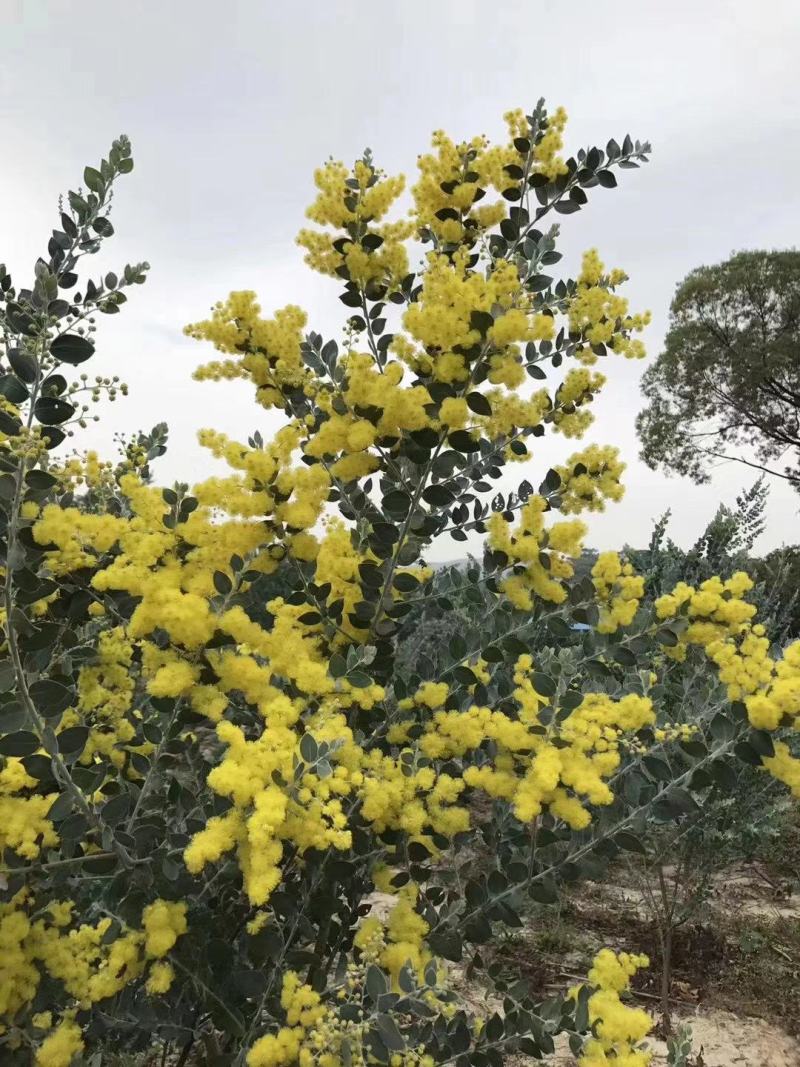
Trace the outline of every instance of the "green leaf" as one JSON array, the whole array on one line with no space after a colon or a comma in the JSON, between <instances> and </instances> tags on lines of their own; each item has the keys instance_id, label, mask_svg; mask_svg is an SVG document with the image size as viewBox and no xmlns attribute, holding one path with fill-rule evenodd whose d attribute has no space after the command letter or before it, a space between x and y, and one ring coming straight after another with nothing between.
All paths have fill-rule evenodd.
<instances>
[{"instance_id":1,"label":"green leaf","mask_svg":"<svg viewBox=\"0 0 800 1067\"><path fill-rule=\"evenodd\" d=\"M19 419L13 416L4 409L0 409L0 432L10 436L14 436L20 433L21 427L21 423Z\"/></svg>"},{"instance_id":2,"label":"green leaf","mask_svg":"<svg viewBox=\"0 0 800 1067\"><path fill-rule=\"evenodd\" d=\"M752 747L760 756L770 758L774 757L775 753L773 738L766 730L751 730L747 739L749 743Z\"/></svg>"},{"instance_id":3,"label":"green leaf","mask_svg":"<svg viewBox=\"0 0 800 1067\"><path fill-rule=\"evenodd\" d=\"M453 670L453 676L457 682L466 685L472 685L476 684L478 680L476 675L468 666L460 665Z\"/></svg>"},{"instance_id":4,"label":"green leaf","mask_svg":"<svg viewBox=\"0 0 800 1067\"><path fill-rule=\"evenodd\" d=\"M47 813L47 818L52 822L56 823L62 821L71 813L74 801L72 794L66 792L60 794L53 803Z\"/></svg>"},{"instance_id":5,"label":"green leaf","mask_svg":"<svg viewBox=\"0 0 800 1067\"><path fill-rule=\"evenodd\" d=\"M330 658L329 663L329 672L332 677L335 678L343 677L347 671L347 665L344 657L338 653L334 653Z\"/></svg>"},{"instance_id":6,"label":"green leaf","mask_svg":"<svg viewBox=\"0 0 800 1067\"><path fill-rule=\"evenodd\" d=\"M376 1017L375 1024L382 1040L390 1052L399 1052L405 1048L405 1042L401 1033L392 1017L384 1013Z\"/></svg>"},{"instance_id":7,"label":"green leaf","mask_svg":"<svg viewBox=\"0 0 800 1067\"><path fill-rule=\"evenodd\" d=\"M12 701L0 706L0 735L11 733L23 727L27 721L27 714L20 703L16 701Z\"/></svg>"},{"instance_id":8,"label":"green leaf","mask_svg":"<svg viewBox=\"0 0 800 1067\"><path fill-rule=\"evenodd\" d=\"M681 787L673 787L666 795L658 799L655 805L671 818L675 818L685 815L694 814L698 809L697 803L688 791Z\"/></svg>"},{"instance_id":9,"label":"green leaf","mask_svg":"<svg viewBox=\"0 0 800 1067\"><path fill-rule=\"evenodd\" d=\"M63 712L74 702L75 698L73 690L58 682L47 679L41 679L31 684L29 690L31 698L39 711L46 717L53 717Z\"/></svg>"},{"instance_id":10,"label":"green leaf","mask_svg":"<svg viewBox=\"0 0 800 1067\"><path fill-rule=\"evenodd\" d=\"M451 491L445 486L438 484L428 486L423 492L422 496L425 502L433 506L447 506L452 503L455 499Z\"/></svg>"},{"instance_id":11,"label":"green leaf","mask_svg":"<svg viewBox=\"0 0 800 1067\"><path fill-rule=\"evenodd\" d=\"M379 568L371 563L363 563L359 565L359 575L364 585L373 589L380 589L383 585L385 579L383 574Z\"/></svg>"},{"instance_id":12,"label":"green leaf","mask_svg":"<svg viewBox=\"0 0 800 1067\"><path fill-rule=\"evenodd\" d=\"M431 931L427 939L430 946L434 952L453 962L460 962L463 954L463 943L460 933L456 930L443 930Z\"/></svg>"},{"instance_id":13,"label":"green leaf","mask_svg":"<svg viewBox=\"0 0 800 1067\"><path fill-rule=\"evenodd\" d=\"M230 577L222 571L215 571L213 575L213 583L216 591L222 595L230 593L233 587Z\"/></svg>"},{"instance_id":14,"label":"green leaf","mask_svg":"<svg viewBox=\"0 0 800 1067\"><path fill-rule=\"evenodd\" d=\"M533 686L536 692L545 697L551 698L555 695L557 688L555 681L548 675L542 672L535 672L533 675Z\"/></svg>"},{"instance_id":15,"label":"green leaf","mask_svg":"<svg viewBox=\"0 0 800 1067\"><path fill-rule=\"evenodd\" d=\"M470 327L479 332L481 336L485 336L494 324L494 317L488 312L473 310L470 315Z\"/></svg>"},{"instance_id":16,"label":"green leaf","mask_svg":"<svg viewBox=\"0 0 800 1067\"><path fill-rule=\"evenodd\" d=\"M457 634L449 640L449 651L454 660L460 660L464 658L467 652L467 645L465 640L461 635Z\"/></svg>"},{"instance_id":17,"label":"green leaf","mask_svg":"<svg viewBox=\"0 0 800 1067\"><path fill-rule=\"evenodd\" d=\"M11 402L16 405L23 403L29 398L29 391L20 379L15 374L5 374L0 377L0 394Z\"/></svg>"},{"instance_id":18,"label":"green leaf","mask_svg":"<svg viewBox=\"0 0 800 1067\"><path fill-rule=\"evenodd\" d=\"M386 544L395 544L399 539L399 531L393 524L381 522L372 522L372 532L376 539Z\"/></svg>"},{"instance_id":19,"label":"green leaf","mask_svg":"<svg viewBox=\"0 0 800 1067\"><path fill-rule=\"evenodd\" d=\"M730 793L736 790L738 783L738 777L733 767L726 760L716 760L709 765L708 769L716 784L723 790Z\"/></svg>"},{"instance_id":20,"label":"green leaf","mask_svg":"<svg viewBox=\"0 0 800 1067\"><path fill-rule=\"evenodd\" d=\"M59 361L73 365L78 365L89 359L93 354L95 350L94 344L86 338L75 334L63 334L53 340L50 346L52 356Z\"/></svg>"},{"instance_id":21,"label":"green leaf","mask_svg":"<svg viewBox=\"0 0 800 1067\"><path fill-rule=\"evenodd\" d=\"M762 757L752 744L748 741L740 741L734 748L734 753L741 761L753 766L758 767L762 767Z\"/></svg>"},{"instance_id":22,"label":"green leaf","mask_svg":"<svg viewBox=\"0 0 800 1067\"><path fill-rule=\"evenodd\" d=\"M300 753L305 763L310 764L314 764L318 757L318 746L316 740L310 733L304 733L300 740Z\"/></svg>"},{"instance_id":23,"label":"green leaf","mask_svg":"<svg viewBox=\"0 0 800 1067\"><path fill-rule=\"evenodd\" d=\"M561 618L557 616L553 616L547 620L547 626L549 631L557 638L565 639L570 637L572 633L570 626Z\"/></svg>"},{"instance_id":24,"label":"green leaf","mask_svg":"<svg viewBox=\"0 0 800 1067\"><path fill-rule=\"evenodd\" d=\"M44 491L49 489L58 484L58 479L49 472L37 469L28 471L25 477L26 483L33 489L39 491Z\"/></svg>"},{"instance_id":25,"label":"green leaf","mask_svg":"<svg viewBox=\"0 0 800 1067\"><path fill-rule=\"evenodd\" d=\"M42 436L48 450L56 448L65 440L66 436L65 432L58 427L54 426L43 426L41 430Z\"/></svg>"},{"instance_id":26,"label":"green leaf","mask_svg":"<svg viewBox=\"0 0 800 1067\"><path fill-rule=\"evenodd\" d=\"M32 754L40 747L41 743L38 737L30 731L17 731L0 737L0 755L21 757Z\"/></svg>"},{"instance_id":27,"label":"green leaf","mask_svg":"<svg viewBox=\"0 0 800 1067\"><path fill-rule=\"evenodd\" d=\"M485 1038L491 1043L495 1043L503 1036L505 1028L504 1027L503 1019L499 1014L495 1012L489 1018L486 1023L485 1030Z\"/></svg>"},{"instance_id":28,"label":"green leaf","mask_svg":"<svg viewBox=\"0 0 800 1067\"><path fill-rule=\"evenodd\" d=\"M107 801L103 806L101 810L101 817L103 822L109 826L116 826L125 819L129 811L131 802L130 794L126 793L120 793Z\"/></svg>"},{"instance_id":29,"label":"green leaf","mask_svg":"<svg viewBox=\"0 0 800 1067\"><path fill-rule=\"evenodd\" d=\"M672 779L673 775L669 766L664 760L654 756L644 756L642 761L645 768L652 777L660 781L668 781Z\"/></svg>"},{"instance_id":30,"label":"green leaf","mask_svg":"<svg viewBox=\"0 0 800 1067\"><path fill-rule=\"evenodd\" d=\"M22 351L18 348L10 348L7 353L7 357L12 369L22 381L30 384L35 381L37 372L37 365L36 360L31 354Z\"/></svg>"},{"instance_id":31,"label":"green leaf","mask_svg":"<svg viewBox=\"0 0 800 1067\"><path fill-rule=\"evenodd\" d=\"M468 407L477 414L487 416L492 416L492 411L491 402L482 394L478 392L472 392L467 395L466 400Z\"/></svg>"},{"instance_id":32,"label":"green leaf","mask_svg":"<svg viewBox=\"0 0 800 1067\"><path fill-rule=\"evenodd\" d=\"M643 855L647 855L647 849L638 837L630 831L622 831L614 837L614 841L617 846L624 851L635 852Z\"/></svg>"},{"instance_id":33,"label":"green leaf","mask_svg":"<svg viewBox=\"0 0 800 1067\"><path fill-rule=\"evenodd\" d=\"M372 684L372 679L366 673L356 670L348 673L346 677L348 682L356 688L366 688Z\"/></svg>"},{"instance_id":34,"label":"green leaf","mask_svg":"<svg viewBox=\"0 0 800 1067\"><path fill-rule=\"evenodd\" d=\"M617 662L624 666L635 666L637 661L636 655L628 648L624 646L619 646L613 650L613 656L616 662Z\"/></svg>"},{"instance_id":35,"label":"green leaf","mask_svg":"<svg viewBox=\"0 0 800 1067\"><path fill-rule=\"evenodd\" d=\"M383 499L383 506L385 510L400 519L405 518L410 508L411 500L407 493L397 490L393 490L385 495Z\"/></svg>"},{"instance_id":36,"label":"green leaf","mask_svg":"<svg viewBox=\"0 0 800 1067\"><path fill-rule=\"evenodd\" d=\"M39 753L35 753L23 757L21 761L27 773L41 783L45 783L48 790L52 788L54 784L54 778L51 757Z\"/></svg>"},{"instance_id":37,"label":"green leaf","mask_svg":"<svg viewBox=\"0 0 800 1067\"><path fill-rule=\"evenodd\" d=\"M469 453L479 450L479 442L474 438L472 434L465 430L456 430L448 436L448 441L451 447L460 452Z\"/></svg>"},{"instance_id":38,"label":"green leaf","mask_svg":"<svg viewBox=\"0 0 800 1067\"><path fill-rule=\"evenodd\" d=\"M36 402L34 409L35 416L43 424L60 424L72 418L75 413L74 405L55 397L41 397Z\"/></svg>"},{"instance_id":39,"label":"green leaf","mask_svg":"<svg viewBox=\"0 0 800 1067\"><path fill-rule=\"evenodd\" d=\"M558 899L558 894L556 884L552 879L548 878L541 881L534 882L529 886L528 893L532 900L544 904L554 904Z\"/></svg>"},{"instance_id":40,"label":"green leaf","mask_svg":"<svg viewBox=\"0 0 800 1067\"><path fill-rule=\"evenodd\" d=\"M49 375L42 384L42 395L47 396L60 396L66 391L68 384L66 378L57 372Z\"/></svg>"},{"instance_id":41,"label":"green leaf","mask_svg":"<svg viewBox=\"0 0 800 1067\"><path fill-rule=\"evenodd\" d=\"M93 168L88 166L85 167L83 176L85 185L94 192L98 193L102 192L105 183L100 172Z\"/></svg>"},{"instance_id":42,"label":"green leaf","mask_svg":"<svg viewBox=\"0 0 800 1067\"><path fill-rule=\"evenodd\" d=\"M76 755L83 751L89 736L89 729L85 726L74 726L64 730L57 735L57 739L59 752L63 754Z\"/></svg>"},{"instance_id":43,"label":"green leaf","mask_svg":"<svg viewBox=\"0 0 800 1067\"><path fill-rule=\"evenodd\" d=\"M374 964L370 964L367 968L365 979L365 986L368 994L375 1002L382 995L389 992L389 984L387 978L379 967Z\"/></svg>"},{"instance_id":44,"label":"green leaf","mask_svg":"<svg viewBox=\"0 0 800 1067\"><path fill-rule=\"evenodd\" d=\"M393 586L401 592L410 592L416 589L419 584L419 579L410 573L397 573L393 580Z\"/></svg>"}]
</instances>

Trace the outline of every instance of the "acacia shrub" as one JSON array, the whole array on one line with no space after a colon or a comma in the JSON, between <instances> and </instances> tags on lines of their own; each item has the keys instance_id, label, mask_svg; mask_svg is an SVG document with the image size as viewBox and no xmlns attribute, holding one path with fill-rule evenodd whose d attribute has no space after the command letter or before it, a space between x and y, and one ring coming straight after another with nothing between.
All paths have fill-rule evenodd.
<instances>
[{"instance_id":1,"label":"acacia shrub","mask_svg":"<svg viewBox=\"0 0 800 1067\"><path fill-rule=\"evenodd\" d=\"M129 443L119 464L58 451L66 436L87 420L91 401L122 388L114 379L66 381L94 352L94 313L116 313L147 265L78 285L77 269L114 231L107 212L112 188L134 165L124 137L69 200L28 291L0 270L5 365L0 413L5 635L0 712L0 843L2 850L0 1037L5 1061L60 1067L106 1048L195 1050L206 1062L255 1066L501 1064L508 1055L548 1056L563 1033L584 1067L610 1062L646 1065L649 1016L621 1000L642 959L603 950L582 985L542 1003L483 966L479 948L500 924L518 925L525 900L555 901L562 883L601 875L619 851L637 849L653 821L681 820L730 782L731 760L746 759L798 789L798 766L781 740L796 716L800 645L776 659L747 599L746 574L678 587L644 606L642 577L614 552L599 555L589 575L574 574L586 528L577 515L620 498L623 465L615 450L591 444L494 512L486 499L506 463L525 461L546 432L579 438L591 424L591 401L605 382L598 361L641 357L646 316L632 313L620 289L626 277L589 250L577 278L555 280L558 229L546 216L574 214L648 156L649 146L629 138L562 156L564 112L509 112L507 140L455 142L441 132L421 160L409 214L386 221L404 180L379 173L369 152L350 169L332 161L318 170L311 228L299 236L311 266L337 279L348 315L340 341L306 330L306 314L293 304L265 319L252 292L235 292L188 332L220 350L198 377L250 380L260 406L286 416L277 435L237 441L205 428L199 440L230 472L161 490L149 470L166 443L162 427ZM462 540L467 522L486 534L485 580L470 584L485 607L481 622L400 671L397 657L434 582L424 554L438 535ZM703 652L708 730L659 725L660 669ZM465 961L492 1006L479 1017L458 1003L445 961ZM496 860L488 873L472 869L469 846L480 838ZM428 249L418 270L410 270L409 243ZM376 889L394 898L387 915L373 909ZM576 621L589 628L579 645L567 640Z\"/></svg>"}]
</instances>

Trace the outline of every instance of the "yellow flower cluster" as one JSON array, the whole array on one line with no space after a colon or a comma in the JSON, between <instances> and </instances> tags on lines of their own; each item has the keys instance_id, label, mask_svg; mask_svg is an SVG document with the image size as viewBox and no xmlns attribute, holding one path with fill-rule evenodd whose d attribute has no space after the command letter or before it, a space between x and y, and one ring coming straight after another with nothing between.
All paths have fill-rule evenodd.
<instances>
[{"instance_id":1,"label":"yellow flower cluster","mask_svg":"<svg viewBox=\"0 0 800 1067\"><path fill-rule=\"evenodd\" d=\"M432 152L418 157L419 177L412 190L418 225L428 228L439 242L450 246L473 238L482 231L498 224L508 213L503 201L477 205L490 185L500 192L512 182L503 169L506 164L518 163L519 155L513 147L490 147L487 137L478 136L457 145L444 131L438 130L432 136Z\"/></svg>"},{"instance_id":2,"label":"yellow flower cluster","mask_svg":"<svg viewBox=\"0 0 800 1067\"><path fill-rule=\"evenodd\" d=\"M254 905L263 905L281 879L280 862L283 852L282 839L289 838L302 850L312 847L347 849L352 841L338 794L347 793L353 788L348 775L327 779L310 772L303 776L296 799L273 781L273 771L292 781L293 762L298 752L298 737L292 726L299 712L285 699L278 699L269 726L256 741L247 741L239 728L227 721L221 721L216 729L220 739L228 746L225 758L209 775L208 785L221 795L230 797L235 804L226 815L210 820L205 829L195 835L185 852L185 861L189 871L198 872L206 863L218 860L222 854L236 847L248 897Z\"/></svg>"},{"instance_id":3,"label":"yellow flower cluster","mask_svg":"<svg viewBox=\"0 0 800 1067\"><path fill-rule=\"evenodd\" d=\"M470 372L468 359L463 352L482 345L482 334L475 324L474 313L493 314L494 320L487 333L485 344L491 348L489 380L494 384L505 384L513 389L525 379L517 342L552 339L555 332L552 316L529 311L529 298L522 286L516 267L507 261L499 261L488 276L468 269L469 256L466 250L460 250L451 257L429 252L420 298L409 306L403 317L403 325L414 340L423 346L424 353L410 354L412 350L404 349L406 359L414 362L414 369L444 382L466 381Z\"/></svg>"},{"instance_id":4,"label":"yellow flower cluster","mask_svg":"<svg viewBox=\"0 0 800 1067\"><path fill-rule=\"evenodd\" d=\"M314 173L314 181L319 191L316 200L307 211L307 216L316 223L340 231L337 237L316 230L302 229L296 242L306 249L305 261L313 269L328 275L340 275L344 267L349 279L364 287L371 283L384 284L390 289L395 288L409 272L408 258L404 243L413 233L414 227L410 220L401 220L376 226L371 223L382 220L406 187L404 176L382 177L367 158L356 162L351 172L340 162L330 161Z\"/></svg>"},{"instance_id":5,"label":"yellow flower cluster","mask_svg":"<svg viewBox=\"0 0 800 1067\"><path fill-rule=\"evenodd\" d=\"M307 1033L320 1023L328 1012L319 995L310 986L303 984L295 972L289 971L284 974L281 997L281 1006L284 1010L287 1025L281 1027L276 1034L268 1034L262 1037L252 1046L247 1056L248 1067L287 1067L294 1064L301 1064L306 1067L314 1060L301 1057Z\"/></svg>"},{"instance_id":6,"label":"yellow flower cluster","mask_svg":"<svg viewBox=\"0 0 800 1067\"><path fill-rule=\"evenodd\" d=\"M642 358L646 354L643 343L629 335L642 331L651 321L650 312L630 314L628 300L613 291L626 277L623 271L615 270L607 274L596 249L590 249L584 256L576 290L569 303L568 312L570 331L581 338L576 351L582 362L589 364L596 362L596 354L592 351L593 347L606 346L628 358Z\"/></svg>"},{"instance_id":7,"label":"yellow flower cluster","mask_svg":"<svg viewBox=\"0 0 800 1067\"><path fill-rule=\"evenodd\" d=\"M561 510L567 514L577 514L584 510L599 512L604 511L606 500L619 501L624 496L624 487L620 481L626 465L619 457L619 450L611 446L591 445L570 456L565 465L556 467L562 481L559 493L562 499Z\"/></svg>"},{"instance_id":8,"label":"yellow flower cluster","mask_svg":"<svg viewBox=\"0 0 800 1067\"><path fill-rule=\"evenodd\" d=\"M652 1028L652 1020L644 1009L628 1007L619 996L629 989L631 977L641 968L650 965L647 956L624 953L617 954L606 948L598 953L588 974L589 981L595 988L588 1001L589 1019L594 1035L586 1041L578 1061L580 1067L607 1067L612 1064L622 1067L647 1067L653 1054L640 1044ZM577 995L577 987L571 994Z\"/></svg>"},{"instance_id":9,"label":"yellow flower cluster","mask_svg":"<svg viewBox=\"0 0 800 1067\"><path fill-rule=\"evenodd\" d=\"M350 410L375 407L382 412L377 423L377 432L379 436L398 437L405 432L425 428L431 424L425 408L432 400L426 386L416 385L400 388L405 373L403 366L396 362L390 362L382 373L376 365L372 355L364 353L351 353L345 361L347 376L344 400Z\"/></svg>"},{"instance_id":10,"label":"yellow flower cluster","mask_svg":"<svg viewBox=\"0 0 800 1067\"><path fill-rule=\"evenodd\" d=\"M666 722L660 727L656 728L653 732L656 741L660 743L668 742L678 740L689 740L701 729L695 724Z\"/></svg>"},{"instance_id":11,"label":"yellow flower cluster","mask_svg":"<svg viewBox=\"0 0 800 1067\"><path fill-rule=\"evenodd\" d=\"M551 419L555 430L567 438L581 438L595 418L588 407L607 379L601 374L581 367L569 370L557 391Z\"/></svg>"},{"instance_id":12,"label":"yellow flower cluster","mask_svg":"<svg viewBox=\"0 0 800 1067\"><path fill-rule=\"evenodd\" d=\"M527 152L515 146L514 139L529 139L530 127L523 111L515 108L504 115L508 133L508 142L493 146L485 136L477 136L458 144L440 129L432 135L432 151L418 158L419 178L412 190L417 222L431 232L437 241L444 245L472 244L483 231L497 225L508 213L503 200L481 203L489 187L501 193L517 182ZM559 108L548 118L545 132L532 149L529 173L542 173L551 180L566 172L566 164L560 155L567 118L564 108ZM512 177L515 167L519 169L517 178Z\"/></svg>"},{"instance_id":13,"label":"yellow flower cluster","mask_svg":"<svg viewBox=\"0 0 800 1067\"><path fill-rule=\"evenodd\" d=\"M361 924L354 938L354 943L365 961L379 964L389 975L394 991L400 991L399 974L408 965L422 982L426 966L433 957L425 942L430 927L415 909L418 893L417 887L412 883L408 883L397 892L397 898L384 923L376 916L367 917Z\"/></svg>"},{"instance_id":14,"label":"yellow flower cluster","mask_svg":"<svg viewBox=\"0 0 800 1067\"><path fill-rule=\"evenodd\" d=\"M586 527L578 520L569 520L555 523L546 531L544 517L548 505L544 498L537 494L531 496L520 511L520 520L515 528L499 513L493 514L487 522L490 548L505 554L514 566L514 573L502 580L501 588L517 609L531 611L534 595L553 603L562 603L567 595L563 582L572 577L575 571L570 560L580 557Z\"/></svg>"},{"instance_id":15,"label":"yellow flower cluster","mask_svg":"<svg viewBox=\"0 0 800 1067\"><path fill-rule=\"evenodd\" d=\"M132 671L133 645L120 626L99 632L94 662L81 667L78 679L78 711L81 717L68 715L61 722L62 729L82 722L90 727L89 737L80 758L83 764L93 763L96 753L104 757L120 768L125 764L125 753L119 746L131 741L136 731L127 716L132 704L135 687L135 679Z\"/></svg>"},{"instance_id":16,"label":"yellow flower cluster","mask_svg":"<svg viewBox=\"0 0 800 1067\"><path fill-rule=\"evenodd\" d=\"M142 919L145 936L145 953L150 958L160 959L170 951L176 942L187 930L186 913L186 905L181 902L171 902L163 900L158 900L144 908Z\"/></svg>"},{"instance_id":17,"label":"yellow flower cluster","mask_svg":"<svg viewBox=\"0 0 800 1067\"><path fill-rule=\"evenodd\" d=\"M462 781L428 766L411 769L406 761L372 752L364 765L364 784L360 792L363 797L363 814L379 832L391 828L403 830L413 839L422 839L427 830L451 838L469 826L469 813L465 808L457 806L465 785Z\"/></svg>"},{"instance_id":18,"label":"yellow flower cluster","mask_svg":"<svg viewBox=\"0 0 800 1067\"><path fill-rule=\"evenodd\" d=\"M566 164L559 154L563 146L563 132L566 126L568 115L563 107L558 107L549 119L546 131L540 142L534 148L533 155L537 165L536 169L551 180L567 172Z\"/></svg>"},{"instance_id":19,"label":"yellow flower cluster","mask_svg":"<svg viewBox=\"0 0 800 1067\"><path fill-rule=\"evenodd\" d=\"M59 837L47 815L58 794L41 795L34 792L39 783L27 773L20 759L9 756L0 772L0 851L8 847L19 856L28 859L35 859L43 848L50 848L58 845Z\"/></svg>"},{"instance_id":20,"label":"yellow flower cluster","mask_svg":"<svg viewBox=\"0 0 800 1067\"><path fill-rule=\"evenodd\" d=\"M36 1051L35 1067L68 1067L75 1057L84 1047L81 1028L74 1019L73 1014L67 1014L47 1036Z\"/></svg>"},{"instance_id":21,"label":"yellow flower cluster","mask_svg":"<svg viewBox=\"0 0 800 1067\"><path fill-rule=\"evenodd\" d=\"M585 694L580 704L564 719L544 725L539 712L549 702L536 692L531 678L532 660L526 654L517 660L514 697L518 705L517 717L485 707L473 706L464 711L435 711L418 743L421 751L431 760L463 757L478 750L489 739L497 750L492 760L465 767L462 782L491 796L509 800L520 821L530 821L546 809L575 829L585 828L591 817L586 805L608 805L614 798L605 780L618 768L620 739L655 721L651 700L631 694L616 701L604 694ZM417 704L442 699L427 688L415 697Z\"/></svg>"},{"instance_id":22,"label":"yellow flower cluster","mask_svg":"<svg viewBox=\"0 0 800 1067\"><path fill-rule=\"evenodd\" d=\"M683 614L689 618L689 625L682 635L677 650L671 649L670 654L679 659L685 652L685 646L695 644L713 652L722 651L718 643L739 635L756 638L745 651L746 665L737 661L728 665L722 680L734 687L729 690L730 699L739 699L742 693L752 692L762 680L767 680L762 670L768 658L769 642L765 639L763 627L751 627L750 624L756 613L756 607L742 598L753 586L752 580L743 572L738 572L725 581L716 576L704 581L697 589L683 582L678 583L671 592L656 599L654 606L657 618L664 620Z\"/></svg>"},{"instance_id":23,"label":"yellow flower cluster","mask_svg":"<svg viewBox=\"0 0 800 1067\"><path fill-rule=\"evenodd\" d=\"M800 641L794 641L784 652L782 659L773 664L773 669L767 682L759 692L746 697L745 701L751 723L759 729L776 730L782 723L791 721L795 728L800 729Z\"/></svg>"},{"instance_id":24,"label":"yellow flower cluster","mask_svg":"<svg viewBox=\"0 0 800 1067\"><path fill-rule=\"evenodd\" d=\"M121 929L114 936L111 917L102 918L94 925L74 921L72 901L52 901L43 907L36 907L31 895L25 889L0 907L0 1018L12 1017L35 998L44 974L61 985L78 1008L85 1009L97 1002L113 996L141 977L150 964L149 991L155 993L166 992L172 979L172 968L162 959L186 930L186 904L157 900L143 909L141 930ZM74 1011L67 1011L54 1028L51 1013L36 1016L40 1029L51 1030L37 1050L36 1064L42 1067L66 1067L83 1045L80 1028L74 1018Z\"/></svg>"},{"instance_id":25,"label":"yellow flower cluster","mask_svg":"<svg viewBox=\"0 0 800 1067\"><path fill-rule=\"evenodd\" d=\"M109 489L113 487L113 463L101 461L97 453L90 449L83 457L75 456L68 459L62 464L50 468L48 472L56 476L64 489L73 491L82 486L96 490L102 488Z\"/></svg>"},{"instance_id":26,"label":"yellow flower cluster","mask_svg":"<svg viewBox=\"0 0 800 1067\"><path fill-rule=\"evenodd\" d=\"M322 998L293 971L284 973L280 1001L286 1022L274 1033L265 1034L254 1043L247 1055L247 1067L366 1067L375 1061L369 1050L368 1032L370 1023L365 1011L359 1011L357 1019L339 1012L336 1007L322 1002ZM365 966L351 963L347 967L344 987L339 990L339 1001L348 1001L350 1007L360 1003L364 988ZM434 1067L433 1057L425 1054L423 1046L392 1054L390 1067Z\"/></svg>"},{"instance_id":27,"label":"yellow flower cluster","mask_svg":"<svg viewBox=\"0 0 800 1067\"><path fill-rule=\"evenodd\" d=\"M691 645L699 646L718 668L720 680L726 687L729 700L744 700L750 724L756 729L772 731L788 726L795 730L800 729L800 641L792 642L777 661L770 654L770 644L763 625L753 622L757 609L743 598L754 585L745 572L738 572L725 581L715 575L696 588L681 582L669 593L657 599L654 606L657 618L664 621L685 617L689 624L679 635L678 644L663 651L672 658L682 660ZM774 756L762 758L762 764L771 774L789 787L795 795L800 796L800 760L793 756L788 745L776 739Z\"/></svg>"},{"instance_id":28,"label":"yellow flower cluster","mask_svg":"<svg viewBox=\"0 0 800 1067\"><path fill-rule=\"evenodd\" d=\"M243 377L251 380L256 388L256 399L265 407L283 407L283 390L311 389L313 382L301 359L302 331L307 321L305 313L293 304L277 311L273 319L263 319L254 291L232 292L226 301L213 306L211 318L185 327L186 335L199 340L208 340L221 352L239 356L239 361L215 362L197 370L194 375L199 380Z\"/></svg>"},{"instance_id":29,"label":"yellow flower cluster","mask_svg":"<svg viewBox=\"0 0 800 1067\"><path fill-rule=\"evenodd\" d=\"M630 625L634 619L644 592L644 579L635 573L631 564L623 561L615 551L600 553L592 569L592 578L600 608L600 620L597 628L600 633L614 633L619 629Z\"/></svg>"}]
</instances>

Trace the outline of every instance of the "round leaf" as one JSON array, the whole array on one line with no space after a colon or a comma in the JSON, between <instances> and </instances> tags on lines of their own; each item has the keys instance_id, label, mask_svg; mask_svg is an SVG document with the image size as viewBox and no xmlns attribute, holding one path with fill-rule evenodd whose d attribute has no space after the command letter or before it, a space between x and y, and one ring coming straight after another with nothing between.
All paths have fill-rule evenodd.
<instances>
[{"instance_id":1,"label":"round leaf","mask_svg":"<svg viewBox=\"0 0 800 1067\"><path fill-rule=\"evenodd\" d=\"M75 334L64 334L54 339L50 347L51 354L59 361L73 365L78 365L88 360L93 354L95 350L94 344L86 338Z\"/></svg>"}]
</instances>

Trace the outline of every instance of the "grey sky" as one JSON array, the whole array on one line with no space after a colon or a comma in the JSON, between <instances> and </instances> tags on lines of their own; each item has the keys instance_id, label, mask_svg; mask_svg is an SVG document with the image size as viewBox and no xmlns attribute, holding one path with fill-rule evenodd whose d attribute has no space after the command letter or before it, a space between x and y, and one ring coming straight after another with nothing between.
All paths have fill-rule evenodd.
<instances>
[{"instance_id":1,"label":"grey sky","mask_svg":"<svg viewBox=\"0 0 800 1067\"><path fill-rule=\"evenodd\" d=\"M628 270L631 306L654 311L647 348L657 354L674 285L693 266L722 259L738 248L794 246L800 221L797 99L800 16L795 0L693 0L556 3L549 0L405 0L398 4L311 0L294 4L249 0L123 3L119 0L0 0L0 101L4 155L0 175L0 259L25 280L56 219L56 195L78 184L85 163L96 163L119 131L132 136L136 168L120 185L113 214L117 233L100 268L148 258L153 268L150 282L134 292L122 315L103 320L97 372L121 374L132 395L106 411L103 425L86 432L84 442L110 454L113 433L169 421L172 447L160 468L161 481L201 477L208 466L193 433L206 424L238 436L275 427L242 384L193 383L191 370L213 352L181 336L181 328L234 288L254 288L267 311L293 301L307 309L313 327L330 336L343 319L336 283L307 271L293 240L312 196L311 171L328 155L351 161L368 143L385 170L413 175L415 159L439 126L460 137L480 132L501 136L503 110L545 98L569 111L568 149L630 133L654 144L650 166L624 174L618 191L597 191L588 209L563 221L564 272L576 270L582 250L595 244L608 264ZM655 474L638 462L633 420L641 405L637 383L643 367L616 358L601 367L610 377L588 440L618 444L629 463L625 501L591 520L589 542L602 548L645 543L655 517L672 505L672 536L685 543L697 536L721 499L730 502L755 474L736 464L721 467L709 488ZM781 484L773 484L764 549L797 539L797 497ZM541 472L573 449L558 439L539 448L535 467L514 466L515 479ZM440 555L456 555L455 544L443 544Z\"/></svg>"}]
</instances>

